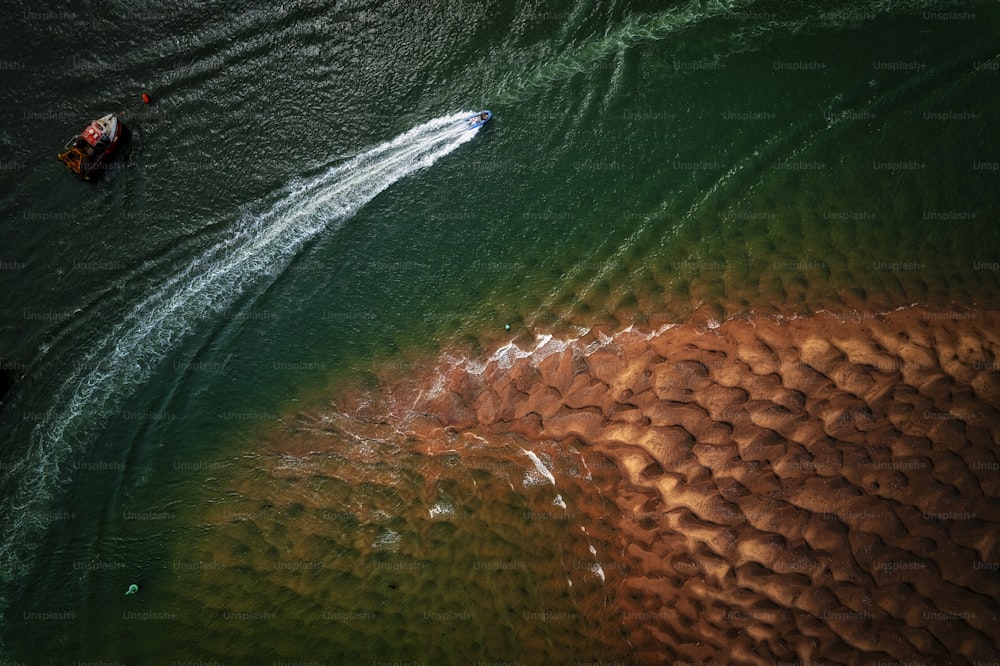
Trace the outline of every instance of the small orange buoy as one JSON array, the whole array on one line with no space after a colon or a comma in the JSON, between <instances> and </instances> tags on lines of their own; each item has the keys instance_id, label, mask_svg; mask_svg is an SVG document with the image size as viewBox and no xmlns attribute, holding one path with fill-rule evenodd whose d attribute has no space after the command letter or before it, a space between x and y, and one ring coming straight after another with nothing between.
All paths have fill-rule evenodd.
<instances>
[{"instance_id":1,"label":"small orange buoy","mask_svg":"<svg viewBox=\"0 0 1000 666\"><path fill-rule=\"evenodd\" d=\"M142 97L142 101L146 104L150 104L151 103L151 99L149 95L149 94L144 92L141 96Z\"/></svg>"}]
</instances>

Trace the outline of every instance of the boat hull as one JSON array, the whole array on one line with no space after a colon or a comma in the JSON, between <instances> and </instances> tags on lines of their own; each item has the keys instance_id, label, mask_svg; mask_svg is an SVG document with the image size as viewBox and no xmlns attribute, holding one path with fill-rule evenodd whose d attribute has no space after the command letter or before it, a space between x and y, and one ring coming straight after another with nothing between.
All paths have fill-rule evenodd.
<instances>
[{"instance_id":1,"label":"boat hull","mask_svg":"<svg viewBox=\"0 0 1000 666\"><path fill-rule=\"evenodd\" d=\"M127 134L127 128L117 114L108 114L94 121L82 132L67 143L65 151L58 155L58 159L71 171L85 181L93 181L99 177L108 162L124 142Z\"/></svg>"},{"instance_id":2,"label":"boat hull","mask_svg":"<svg viewBox=\"0 0 1000 666\"><path fill-rule=\"evenodd\" d=\"M483 126L492 119L492 113L488 110L483 110L466 118L465 121L468 130L476 129Z\"/></svg>"}]
</instances>

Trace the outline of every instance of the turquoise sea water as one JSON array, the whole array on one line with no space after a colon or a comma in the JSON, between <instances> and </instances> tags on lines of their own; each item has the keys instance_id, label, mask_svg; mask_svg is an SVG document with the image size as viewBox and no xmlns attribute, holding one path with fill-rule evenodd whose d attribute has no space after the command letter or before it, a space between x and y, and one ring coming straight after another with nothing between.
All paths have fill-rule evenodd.
<instances>
[{"instance_id":1,"label":"turquoise sea water","mask_svg":"<svg viewBox=\"0 0 1000 666\"><path fill-rule=\"evenodd\" d=\"M301 404L320 402L324 387L447 345L497 340L506 322L517 336L603 322L649 324L681 320L702 305L721 316L922 305L995 307L1000 257L998 235L1000 8L995 2L937 3L599 2L560 3L341 3L112 5L4 8L2 116L0 358L20 379L0 410L0 599L4 614L0 653L27 663L221 660L243 643L264 661L322 659L312 640L352 661L508 658L543 663L581 629L575 623L520 630L516 644L496 637L481 599L466 597L448 612L479 612L467 644L451 648L411 628L449 568L483 542L488 562L544 561L547 550L504 551L494 522L461 529L447 558L430 548L399 613L373 623L395 627L393 643L358 641L366 633L348 620L316 625L232 616L260 593L283 619L309 612L307 588L272 574L258 592L232 557L277 538L248 535L224 557L208 548L234 536L211 527L207 506L221 511L221 526L257 511L256 529L324 534L292 515L245 507L265 436ZM128 111L132 142L97 186L76 182L53 158L63 142L92 117L132 104L145 89L157 103ZM316 588L354 601L324 606L365 619L388 602L363 592L379 578L360 574L372 549L343 547L358 526L333 517L324 543L290 561L329 564L319 553L338 549L360 569L343 580L287 565L271 573L317 576ZM524 579L483 588L519 612L565 612L559 591L530 605L515 590L539 583L529 566ZM360 486L325 491L325 511L335 497L388 512L410 500L385 498ZM445 119L489 107L496 119L476 134L457 132ZM263 483L259 500L298 493L302 485ZM418 487L425 462L403 456L396 461ZM533 502L496 485L494 500L504 507ZM576 657L628 654L610 637L595 654ZM430 538L407 521L392 532ZM124 589L139 581L142 593L125 604ZM541 523L558 536L578 526ZM188 632L183 644L162 640L173 631Z\"/></svg>"}]
</instances>

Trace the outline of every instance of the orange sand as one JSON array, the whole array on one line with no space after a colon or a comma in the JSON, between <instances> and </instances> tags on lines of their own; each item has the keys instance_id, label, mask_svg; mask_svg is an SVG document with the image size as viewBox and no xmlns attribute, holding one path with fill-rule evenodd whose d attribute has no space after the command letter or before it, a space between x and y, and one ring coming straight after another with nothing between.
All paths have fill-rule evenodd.
<instances>
[{"instance_id":1,"label":"orange sand","mask_svg":"<svg viewBox=\"0 0 1000 666\"><path fill-rule=\"evenodd\" d=\"M414 447L433 456L468 441L516 437L525 447L567 445L616 462L619 475L595 481L617 505L608 515L622 572L606 582L638 663L705 662L733 664L812 663L959 663L996 660L1000 639L1000 312L938 313L912 308L886 314L690 323L652 334L591 332L559 353L530 355L505 365L495 359L480 368L449 358L408 376L382 377L380 424L392 427ZM359 397L342 396L338 408L364 416Z\"/></svg>"}]
</instances>

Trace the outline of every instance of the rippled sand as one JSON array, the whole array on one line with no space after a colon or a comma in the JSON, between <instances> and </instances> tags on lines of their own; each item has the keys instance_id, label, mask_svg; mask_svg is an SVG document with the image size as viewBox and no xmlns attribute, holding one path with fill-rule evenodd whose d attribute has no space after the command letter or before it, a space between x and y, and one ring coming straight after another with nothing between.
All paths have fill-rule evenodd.
<instances>
[{"instance_id":1,"label":"rippled sand","mask_svg":"<svg viewBox=\"0 0 1000 666\"><path fill-rule=\"evenodd\" d=\"M506 345L482 363L450 356L410 377L384 378L380 395L396 428L424 447L461 451L468 438L513 438L527 449L561 447L606 455L621 473L606 491L616 508L603 514L613 522L612 552L624 575L609 582L609 594L639 663L670 660L768 664L775 660L841 663L987 661L1000 651L1000 466L997 445L1000 434L1000 314L993 312L932 312L914 308L883 314L733 320L676 326L653 333L627 331L611 336L593 330L570 343L544 338L532 350Z\"/></svg>"},{"instance_id":2,"label":"rippled sand","mask_svg":"<svg viewBox=\"0 0 1000 666\"><path fill-rule=\"evenodd\" d=\"M192 644L192 654L254 650L232 636L252 636L257 626L238 614L283 609L267 621L287 638L267 645L276 660L314 656L454 663L458 661L772 664L776 663L986 663L1000 651L1000 370L1000 312L935 312L912 308L884 314L819 314L806 318L700 319L655 331L588 331L569 341L543 335L527 344L506 343L476 359L453 351L422 363L383 365L376 385L338 388L326 407L303 411L220 483L219 503L195 511L206 530L184 557L204 564L175 570L191 587L188 602L213 621L229 613L231 631Z\"/></svg>"},{"instance_id":3,"label":"rippled sand","mask_svg":"<svg viewBox=\"0 0 1000 666\"><path fill-rule=\"evenodd\" d=\"M586 662L596 658L623 663L631 659L618 595L625 575L609 515L617 515L616 506L600 489L612 490L618 476L612 463L590 451L555 443L531 443L512 435L447 434L424 441L408 436L385 404L361 403L345 397L336 411L300 415L298 421L221 474L213 497L193 507L183 520L198 525L173 554L169 588L181 597L170 601L179 621L190 629L162 648L181 659L244 659L252 662L429 664L491 662L528 664Z\"/></svg>"}]
</instances>

